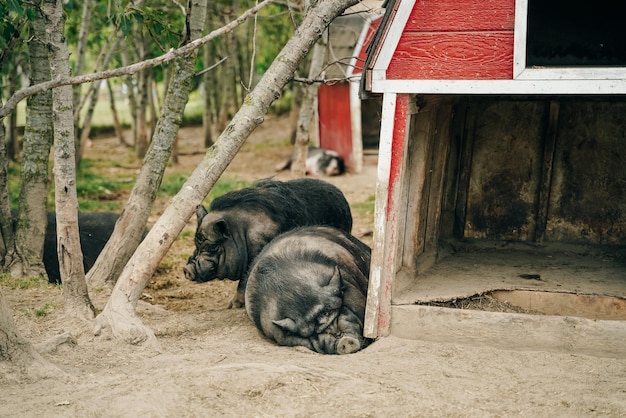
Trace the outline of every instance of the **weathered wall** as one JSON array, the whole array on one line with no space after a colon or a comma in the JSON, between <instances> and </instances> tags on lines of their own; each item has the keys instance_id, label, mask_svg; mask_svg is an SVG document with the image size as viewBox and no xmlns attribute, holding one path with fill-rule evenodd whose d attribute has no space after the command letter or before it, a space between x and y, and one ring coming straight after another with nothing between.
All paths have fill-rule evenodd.
<instances>
[{"instance_id":1,"label":"weathered wall","mask_svg":"<svg viewBox=\"0 0 626 418\"><path fill-rule=\"evenodd\" d=\"M490 99L479 98L466 100L462 106L467 111L461 132L452 133L462 138L462 155L451 155L452 163L462 162L456 175L464 179L456 192L456 210L464 215L456 220L461 223L455 230L465 238L626 245L626 102L617 100L565 99L559 100L537 99Z\"/></svg>"}]
</instances>

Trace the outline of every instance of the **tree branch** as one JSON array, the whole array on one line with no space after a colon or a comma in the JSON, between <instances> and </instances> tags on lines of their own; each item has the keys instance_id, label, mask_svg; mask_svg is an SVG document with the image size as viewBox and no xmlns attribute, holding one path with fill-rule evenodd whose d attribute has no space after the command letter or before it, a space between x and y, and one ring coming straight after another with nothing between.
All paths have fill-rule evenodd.
<instances>
[{"instance_id":1,"label":"tree branch","mask_svg":"<svg viewBox=\"0 0 626 418\"><path fill-rule=\"evenodd\" d=\"M256 6L249 9L236 19L219 29L214 30L209 34L203 37L193 41L177 49L172 49L166 53L158 57L115 69L85 75L70 77L58 77L53 80L24 88L14 93L0 110L0 122L14 110L19 102L26 98L39 93L62 86L79 84L116 77L127 75L132 75L142 70L166 63L183 56L202 46L211 40L226 33L230 32L249 18L259 12L261 9L274 2L274 0L264 0Z\"/></svg>"}]
</instances>

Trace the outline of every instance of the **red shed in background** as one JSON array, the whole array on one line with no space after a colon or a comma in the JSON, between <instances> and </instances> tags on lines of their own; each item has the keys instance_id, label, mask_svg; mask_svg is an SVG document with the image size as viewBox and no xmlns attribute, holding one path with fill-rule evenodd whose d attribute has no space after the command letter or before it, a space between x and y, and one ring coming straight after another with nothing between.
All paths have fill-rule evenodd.
<instances>
[{"instance_id":1,"label":"red shed in background","mask_svg":"<svg viewBox=\"0 0 626 418\"><path fill-rule=\"evenodd\" d=\"M361 73L365 60L366 50L382 19L381 13L367 13L363 12L337 17L329 27L329 34L325 60L326 66L324 77L329 82L320 86L318 94L319 144L322 148L334 150L342 156L349 170L358 173L362 170L363 148L377 148L380 129L379 115L381 103L380 98L361 102L359 98L359 89Z\"/></svg>"},{"instance_id":2,"label":"red shed in background","mask_svg":"<svg viewBox=\"0 0 626 418\"><path fill-rule=\"evenodd\" d=\"M385 14L368 51L361 94L383 94L372 260L365 327L367 337L391 335L443 341L451 339L514 348L561 348L606 355L626 355L626 193L626 26L620 20L626 13L625 2L590 2L573 0L387 0ZM545 316L452 309L459 302L483 298L549 314Z\"/></svg>"}]
</instances>

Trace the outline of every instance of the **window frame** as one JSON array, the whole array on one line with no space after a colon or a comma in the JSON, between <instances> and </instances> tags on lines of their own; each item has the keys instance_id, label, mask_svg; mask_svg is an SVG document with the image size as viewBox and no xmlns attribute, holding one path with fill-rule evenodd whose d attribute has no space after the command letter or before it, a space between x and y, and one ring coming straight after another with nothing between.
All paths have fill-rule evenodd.
<instances>
[{"instance_id":1,"label":"window frame","mask_svg":"<svg viewBox=\"0 0 626 418\"><path fill-rule=\"evenodd\" d=\"M526 64L526 52L527 30L528 0L516 0L515 9L514 58L513 79L524 80L621 80L626 79L626 67L611 67L591 66L587 67L559 66L558 67L536 66L528 67Z\"/></svg>"}]
</instances>

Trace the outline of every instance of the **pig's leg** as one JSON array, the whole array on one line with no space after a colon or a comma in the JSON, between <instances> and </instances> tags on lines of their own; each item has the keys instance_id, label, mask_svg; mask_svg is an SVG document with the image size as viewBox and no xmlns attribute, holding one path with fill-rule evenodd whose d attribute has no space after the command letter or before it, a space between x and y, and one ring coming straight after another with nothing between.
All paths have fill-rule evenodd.
<instances>
[{"instance_id":1,"label":"pig's leg","mask_svg":"<svg viewBox=\"0 0 626 418\"><path fill-rule=\"evenodd\" d=\"M227 309L239 308L243 308L245 305L245 293L246 279L240 280L235 294L229 302Z\"/></svg>"}]
</instances>

